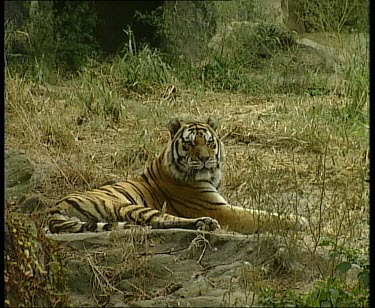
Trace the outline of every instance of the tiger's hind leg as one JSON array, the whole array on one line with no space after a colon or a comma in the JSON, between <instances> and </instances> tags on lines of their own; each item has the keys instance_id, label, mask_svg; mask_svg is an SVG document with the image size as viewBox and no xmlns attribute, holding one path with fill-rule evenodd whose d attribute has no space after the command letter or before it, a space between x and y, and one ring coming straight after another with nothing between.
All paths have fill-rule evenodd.
<instances>
[{"instance_id":1,"label":"tiger's hind leg","mask_svg":"<svg viewBox=\"0 0 375 308\"><path fill-rule=\"evenodd\" d=\"M120 206L118 212L116 222L100 222L93 218L83 221L76 217L63 214L65 211L58 210L50 216L48 222L48 228L51 233L74 233L93 232L108 231L116 229L123 229L130 224L149 226L156 229L166 229L175 228L190 229L208 231L212 231L220 227L219 226L218 221L209 217L191 218L184 218L175 216L161 212L161 211L139 205L127 205Z\"/></svg>"},{"instance_id":2,"label":"tiger's hind leg","mask_svg":"<svg viewBox=\"0 0 375 308\"><path fill-rule=\"evenodd\" d=\"M116 230L126 229L135 226L126 222L118 222L114 223L106 222L97 222L88 220L87 222L81 221L80 218L67 216L60 213L54 213L49 219L48 226L48 230L52 233L75 233L94 232L98 232Z\"/></svg>"},{"instance_id":3,"label":"tiger's hind leg","mask_svg":"<svg viewBox=\"0 0 375 308\"><path fill-rule=\"evenodd\" d=\"M110 223L102 223L88 220L87 222L82 221L78 218L64 215L60 213L55 213L50 216L48 223L48 228L51 233L77 233L90 232L107 231L111 230L112 226Z\"/></svg>"}]
</instances>

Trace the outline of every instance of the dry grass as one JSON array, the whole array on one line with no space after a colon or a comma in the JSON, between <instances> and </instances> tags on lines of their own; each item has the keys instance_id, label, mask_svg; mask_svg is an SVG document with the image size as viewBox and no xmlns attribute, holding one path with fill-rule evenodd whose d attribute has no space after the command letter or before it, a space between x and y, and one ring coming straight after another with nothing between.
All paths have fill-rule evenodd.
<instances>
[{"instance_id":1,"label":"dry grass","mask_svg":"<svg viewBox=\"0 0 375 308\"><path fill-rule=\"evenodd\" d=\"M36 162L42 164L51 163L57 166L55 174L51 175L41 188L42 192L55 197L73 190L86 189L111 179L126 179L140 173L148 162L162 149L168 138L166 124L171 117L195 118L202 119L213 113L221 119L220 133L226 146L227 156L222 191L232 203L283 210L283 207L306 214L313 220L317 218L321 220L322 228L338 233L336 220L348 223L348 218L354 226L354 219L366 218L368 195L365 179L368 171L368 129L363 125L347 124L335 115L345 104L344 100L334 96L313 98L309 97L289 97L285 96L260 98L237 94L203 93L192 93L178 89L174 100L164 99L164 88L147 95L135 95L121 99L119 103L124 110L122 118L116 123L100 114L91 116L81 121L84 107L78 98L93 92L96 88L80 87L68 81L59 86L40 86L15 77L7 76L6 135L6 147L24 150ZM101 97L93 95L93 103L100 104ZM318 212L324 217L315 217Z\"/></svg>"},{"instance_id":2,"label":"dry grass","mask_svg":"<svg viewBox=\"0 0 375 308\"><path fill-rule=\"evenodd\" d=\"M148 237L149 228L138 227L125 230L119 233L112 233L108 234L107 245L98 245L94 238L91 243L90 239L78 240L74 243L72 249L66 252L66 260L70 269L78 269L70 274L70 280L74 285L87 293L91 291L93 299L98 306L103 307L107 306L112 296L122 296L126 302L139 298L143 298L148 296L145 291L152 283L152 276L148 268L148 255L147 250L149 246ZM83 246L78 249L74 245Z\"/></svg>"},{"instance_id":3,"label":"dry grass","mask_svg":"<svg viewBox=\"0 0 375 308\"><path fill-rule=\"evenodd\" d=\"M17 149L25 151L38 164L55 166L36 189L50 198L56 198L75 190L82 190L97 186L111 179L129 179L142 172L143 168L164 146L168 138L167 123L173 117L204 119L213 113L221 119L219 133L225 143L227 155L221 191L230 203L281 212L287 211L305 215L309 219L310 228L303 236L303 244L313 253L319 248L318 244L323 237L332 237L340 243L360 250L364 257L368 257L368 187L365 181L368 176L368 126L342 117L342 111L346 104L345 99L335 96L293 96L253 97L247 95L189 91L177 86L168 85L153 89L146 94L126 93L115 84L110 95L98 90L106 76L88 77L84 75L75 80L64 80L59 86L39 85L8 73L6 92L6 149ZM104 102L109 100L115 102L113 111L103 111ZM289 245L297 242L297 235L288 233ZM90 259L94 269L96 264Z\"/></svg>"},{"instance_id":4,"label":"dry grass","mask_svg":"<svg viewBox=\"0 0 375 308\"><path fill-rule=\"evenodd\" d=\"M128 284L125 289L129 289L132 297L141 297L146 296L144 291L149 282L151 277L148 271L146 254L141 257L139 252L148 246L147 230L141 227L127 230L127 236L119 241L117 240L118 249L114 250L122 255L122 262L118 262L118 256L114 256L107 253L103 250L98 252L100 255L100 261L98 258L94 259L88 254L85 261L89 264L92 272L92 287L93 297L101 307L106 305L113 294L121 294L125 298L130 295L123 291L125 286L120 286L119 282Z\"/></svg>"}]
</instances>

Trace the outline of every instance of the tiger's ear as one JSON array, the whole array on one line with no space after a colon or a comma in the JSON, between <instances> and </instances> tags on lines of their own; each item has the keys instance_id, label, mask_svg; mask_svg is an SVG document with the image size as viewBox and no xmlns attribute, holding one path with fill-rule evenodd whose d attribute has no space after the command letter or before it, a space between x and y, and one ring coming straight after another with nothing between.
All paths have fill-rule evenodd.
<instances>
[{"instance_id":1,"label":"tiger's ear","mask_svg":"<svg viewBox=\"0 0 375 308\"><path fill-rule=\"evenodd\" d=\"M207 123L213 130L217 131L216 130L218 126L219 122L217 118L212 116L209 116L208 121L207 119Z\"/></svg>"},{"instance_id":2,"label":"tiger's ear","mask_svg":"<svg viewBox=\"0 0 375 308\"><path fill-rule=\"evenodd\" d=\"M182 124L181 123L177 118L173 118L175 119L170 120L168 127L171 137L172 140L174 136L180 128Z\"/></svg>"}]
</instances>

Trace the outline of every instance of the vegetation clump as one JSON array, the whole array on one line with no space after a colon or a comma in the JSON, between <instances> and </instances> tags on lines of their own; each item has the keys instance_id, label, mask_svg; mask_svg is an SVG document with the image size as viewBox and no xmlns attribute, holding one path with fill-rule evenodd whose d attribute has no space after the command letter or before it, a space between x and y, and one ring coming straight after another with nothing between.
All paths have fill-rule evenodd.
<instances>
[{"instance_id":1,"label":"vegetation clump","mask_svg":"<svg viewBox=\"0 0 375 308\"><path fill-rule=\"evenodd\" d=\"M6 294L5 303L5 307L65 307L70 306L69 292L67 280L67 271L62 260L64 259L56 243L47 239L42 229L38 224L35 224L29 215L25 216L11 212L8 207L6 214L5 235L5 290Z\"/></svg>"}]
</instances>

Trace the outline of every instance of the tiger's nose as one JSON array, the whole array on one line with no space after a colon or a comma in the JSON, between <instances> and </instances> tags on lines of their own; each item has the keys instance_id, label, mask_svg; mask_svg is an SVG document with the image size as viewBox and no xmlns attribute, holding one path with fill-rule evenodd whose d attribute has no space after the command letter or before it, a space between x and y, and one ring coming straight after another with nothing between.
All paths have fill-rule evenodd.
<instances>
[{"instance_id":1,"label":"tiger's nose","mask_svg":"<svg viewBox=\"0 0 375 308\"><path fill-rule=\"evenodd\" d=\"M204 163L208 160L210 156L210 151L209 153L208 149L203 146L197 146L195 149L195 157L200 160L200 161Z\"/></svg>"},{"instance_id":2,"label":"tiger's nose","mask_svg":"<svg viewBox=\"0 0 375 308\"><path fill-rule=\"evenodd\" d=\"M204 153L200 153L198 157L199 157L200 160L204 163L208 160L210 156L208 152L206 154L206 152Z\"/></svg>"}]
</instances>

